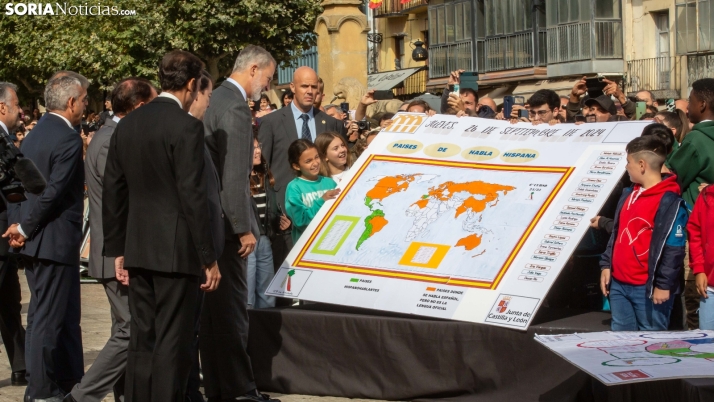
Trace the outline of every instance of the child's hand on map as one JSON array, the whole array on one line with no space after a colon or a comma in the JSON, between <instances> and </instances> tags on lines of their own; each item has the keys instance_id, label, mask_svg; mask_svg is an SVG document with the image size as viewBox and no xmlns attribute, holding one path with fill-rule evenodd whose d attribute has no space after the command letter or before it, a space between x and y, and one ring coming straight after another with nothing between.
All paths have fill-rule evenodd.
<instances>
[{"instance_id":1,"label":"child's hand on map","mask_svg":"<svg viewBox=\"0 0 714 402\"><path fill-rule=\"evenodd\" d=\"M609 286L611 278L611 271L608 267L607 269L602 269L601 272L601 277L600 282L601 290L604 296L608 296L609 294Z\"/></svg>"},{"instance_id":2,"label":"child's hand on map","mask_svg":"<svg viewBox=\"0 0 714 402\"><path fill-rule=\"evenodd\" d=\"M341 190L339 188L335 188L337 189L330 190L324 193L322 197L324 199L323 200L327 201L336 198L339 194Z\"/></svg>"},{"instance_id":3,"label":"child's hand on map","mask_svg":"<svg viewBox=\"0 0 714 402\"><path fill-rule=\"evenodd\" d=\"M656 287L655 287L652 298L654 304L661 304L669 300L670 295L670 291L668 290L663 290Z\"/></svg>"},{"instance_id":4,"label":"child's hand on map","mask_svg":"<svg viewBox=\"0 0 714 402\"><path fill-rule=\"evenodd\" d=\"M701 272L703 273L697 273L695 276L696 287L698 292L700 296L704 298L708 298L707 291L708 283L708 279L706 273Z\"/></svg>"}]
</instances>

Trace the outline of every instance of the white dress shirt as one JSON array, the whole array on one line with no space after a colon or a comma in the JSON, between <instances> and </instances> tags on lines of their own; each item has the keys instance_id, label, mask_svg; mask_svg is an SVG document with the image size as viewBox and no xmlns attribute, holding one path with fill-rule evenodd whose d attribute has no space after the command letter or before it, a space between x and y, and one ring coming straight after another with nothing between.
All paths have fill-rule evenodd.
<instances>
[{"instance_id":1,"label":"white dress shirt","mask_svg":"<svg viewBox=\"0 0 714 402\"><path fill-rule=\"evenodd\" d=\"M177 102L177 103L181 109L183 109L183 105L179 99L174 95L168 92L165 91L158 95L158 97L163 97L167 98L172 99Z\"/></svg>"},{"instance_id":2,"label":"white dress shirt","mask_svg":"<svg viewBox=\"0 0 714 402\"><path fill-rule=\"evenodd\" d=\"M293 102L291 102L290 105L295 121L297 132L297 139L302 139L302 129L304 121L301 117L304 113L297 108ZM316 138L316 126L314 116L314 108L312 108L306 113L309 117L308 122L308 126L310 131L311 139L314 142Z\"/></svg>"},{"instance_id":3,"label":"white dress shirt","mask_svg":"<svg viewBox=\"0 0 714 402\"><path fill-rule=\"evenodd\" d=\"M1 126L8 135L9 133L9 131L5 123L1 121L0 122L0 128Z\"/></svg>"}]
</instances>

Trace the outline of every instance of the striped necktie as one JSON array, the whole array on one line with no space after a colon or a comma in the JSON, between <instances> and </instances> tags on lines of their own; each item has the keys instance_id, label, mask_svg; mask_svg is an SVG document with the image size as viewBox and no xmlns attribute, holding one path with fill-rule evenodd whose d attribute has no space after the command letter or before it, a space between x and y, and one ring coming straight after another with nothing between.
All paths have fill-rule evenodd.
<instances>
[{"instance_id":1,"label":"striped necktie","mask_svg":"<svg viewBox=\"0 0 714 402\"><path fill-rule=\"evenodd\" d=\"M300 117L303 121L302 129L301 138L312 142L312 138L310 130L308 125L309 115L305 113L303 113Z\"/></svg>"}]
</instances>

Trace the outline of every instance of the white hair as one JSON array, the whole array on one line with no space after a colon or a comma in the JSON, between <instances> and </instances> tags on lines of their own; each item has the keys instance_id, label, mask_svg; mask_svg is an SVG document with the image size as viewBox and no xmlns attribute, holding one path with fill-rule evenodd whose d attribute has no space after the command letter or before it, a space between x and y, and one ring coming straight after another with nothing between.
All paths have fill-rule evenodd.
<instances>
[{"instance_id":1,"label":"white hair","mask_svg":"<svg viewBox=\"0 0 714 402\"><path fill-rule=\"evenodd\" d=\"M50 80L45 88L44 95L46 109L50 111L63 111L67 109L67 104L70 98L78 100L83 89L82 82L76 77L66 75Z\"/></svg>"},{"instance_id":2,"label":"white hair","mask_svg":"<svg viewBox=\"0 0 714 402\"><path fill-rule=\"evenodd\" d=\"M14 84L7 82L1 82L0 80L0 102L7 104L9 104L10 100L10 91L7 89L11 89L17 93L18 87ZM15 105L11 105L9 106L13 106Z\"/></svg>"},{"instance_id":3,"label":"white hair","mask_svg":"<svg viewBox=\"0 0 714 402\"><path fill-rule=\"evenodd\" d=\"M262 47L253 45L248 45L240 52L236 59L232 72L240 72L244 71L252 65L255 64L261 69L271 65L277 66L277 63L270 53Z\"/></svg>"}]
</instances>

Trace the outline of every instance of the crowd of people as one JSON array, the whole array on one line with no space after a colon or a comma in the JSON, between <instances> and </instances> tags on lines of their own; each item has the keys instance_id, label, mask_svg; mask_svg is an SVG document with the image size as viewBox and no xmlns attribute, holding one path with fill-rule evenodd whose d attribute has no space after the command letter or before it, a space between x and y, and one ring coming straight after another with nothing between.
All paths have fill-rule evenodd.
<instances>
[{"instance_id":1,"label":"crowd of people","mask_svg":"<svg viewBox=\"0 0 714 402\"><path fill-rule=\"evenodd\" d=\"M312 68L298 67L278 109L266 95L277 64L269 52L258 46L246 46L237 57L231 74L217 87L196 55L178 50L164 55L158 68L160 89L144 78L130 77L116 83L100 114L87 111L89 80L73 71L60 71L49 78L44 94L46 114L21 110L15 85L0 81L0 128L47 179L47 187L41 194L26 194L27 201L8 204L0 219L4 227L0 289L0 326L13 371L12 384L27 384L25 401L100 401L110 393L127 401L205 400L199 389L202 381L208 401L275 401L257 389L248 352L248 309L272 307L284 303L264 294L271 279L323 204L341 194L338 186L359 156L393 119L393 112L367 116L368 107L377 101L369 90L353 112L335 104L322 105L325 85ZM707 183L714 183L714 78L694 82L689 100L678 100L663 110L648 90L630 99L615 82L604 79L600 94L591 96L586 77L576 83L567 97L544 88L506 114L503 106L467 87L455 91L461 71L452 72L438 111L420 98L402 103L400 111L433 115L439 113L551 125L566 123L582 124L639 119L652 121L640 136L627 145L627 171L614 215L593 217L591 227L611 234L601 262L601 290L610 300L613 330L666 330L674 308L686 309L689 328L714 329L714 270L709 235L714 234L713 193ZM103 285L112 311L112 335L90 369L84 372L80 319L79 256L86 185L91 241L88 273ZM27 329L22 329L18 267L23 265L31 293ZM630 222L638 222L640 235L632 241ZM674 302L683 292L685 301L679 306Z\"/></svg>"}]
</instances>

